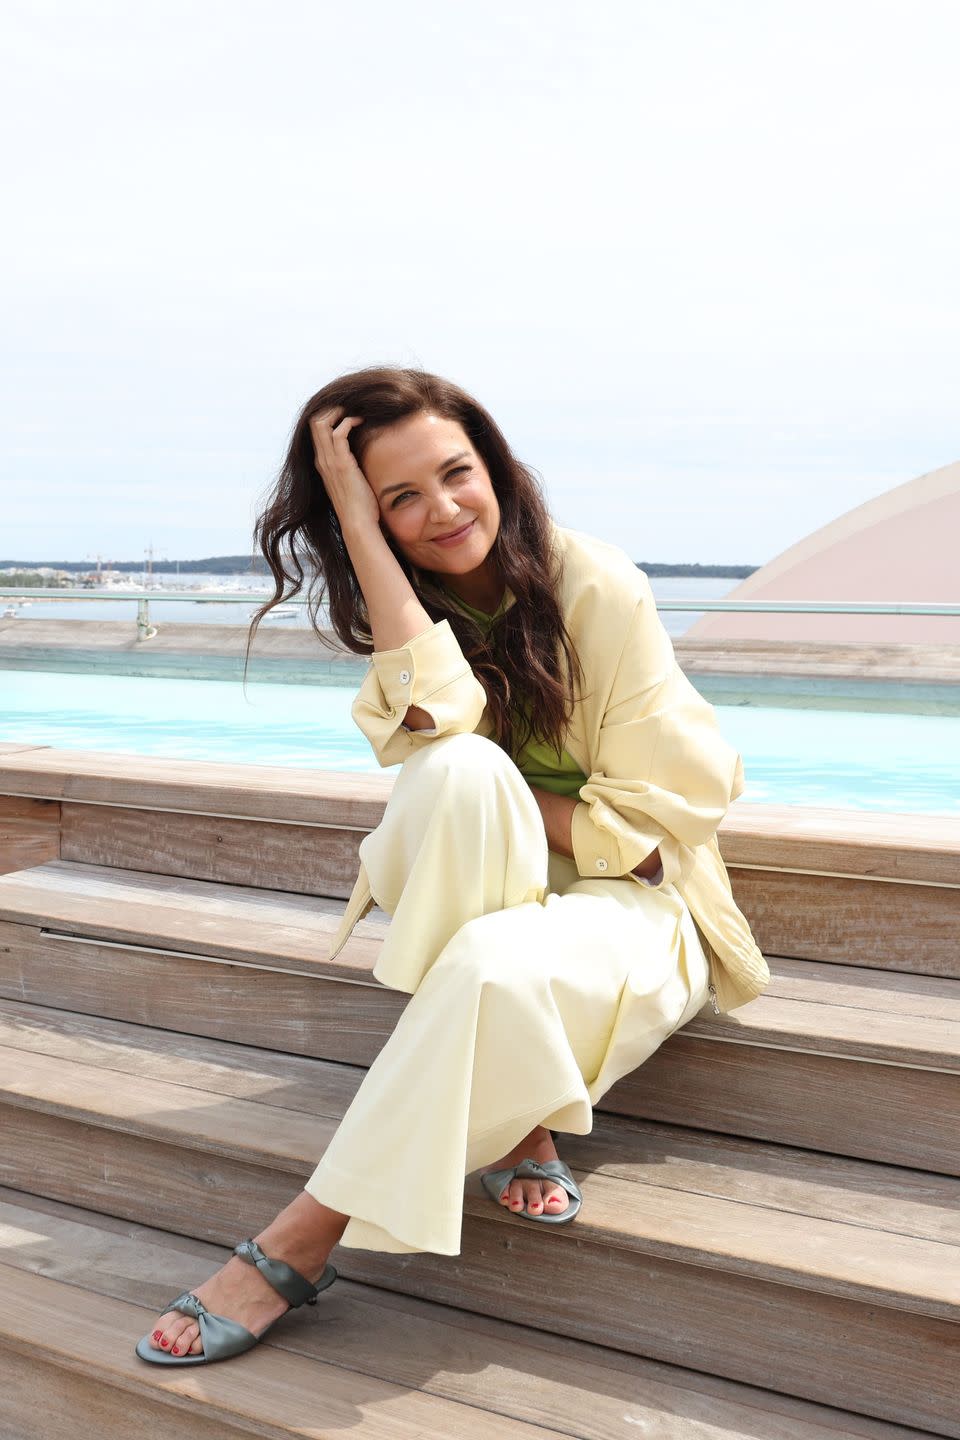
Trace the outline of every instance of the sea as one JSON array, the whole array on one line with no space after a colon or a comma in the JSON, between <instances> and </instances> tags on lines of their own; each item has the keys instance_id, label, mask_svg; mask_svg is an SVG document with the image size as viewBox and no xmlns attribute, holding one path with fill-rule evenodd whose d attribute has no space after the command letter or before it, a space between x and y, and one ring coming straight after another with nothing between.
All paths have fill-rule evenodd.
<instances>
[{"instance_id":1,"label":"sea","mask_svg":"<svg viewBox=\"0 0 960 1440\"><path fill-rule=\"evenodd\" d=\"M173 576L155 577L144 586L141 576L131 577L130 588L150 590L150 624L178 623L246 626L257 608L272 591L272 584L260 576L223 576L196 574L178 580ZM137 620L137 600L123 597L121 590L91 591L89 599L76 600L30 599L13 607L16 618L30 619ZM656 600L696 601L722 599L741 583L737 577L651 577L651 584ZM704 613L696 611L661 611L661 617L668 633L675 637L684 633ZM262 624L290 629L309 628L305 606L290 606L282 617L272 612ZM214 594L229 592L236 598L227 603L205 597L204 590ZM0 615L7 610L10 602L0 596ZM321 611L321 624L325 624L328 616Z\"/></svg>"}]
</instances>

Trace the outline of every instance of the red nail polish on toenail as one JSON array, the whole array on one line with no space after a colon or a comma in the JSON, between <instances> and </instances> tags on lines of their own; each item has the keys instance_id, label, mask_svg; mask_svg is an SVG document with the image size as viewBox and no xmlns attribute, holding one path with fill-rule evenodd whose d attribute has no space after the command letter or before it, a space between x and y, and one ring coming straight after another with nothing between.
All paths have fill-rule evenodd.
<instances>
[{"instance_id":1,"label":"red nail polish on toenail","mask_svg":"<svg viewBox=\"0 0 960 1440\"><path fill-rule=\"evenodd\" d=\"M168 1342L165 1338L160 1341L162 1347L166 1347L168 1343Z\"/></svg>"},{"instance_id":2,"label":"red nail polish on toenail","mask_svg":"<svg viewBox=\"0 0 960 1440\"><path fill-rule=\"evenodd\" d=\"M160 1330L156 1330L153 1334L152 1338L156 1340L160 1339L162 1333Z\"/></svg>"}]
</instances>

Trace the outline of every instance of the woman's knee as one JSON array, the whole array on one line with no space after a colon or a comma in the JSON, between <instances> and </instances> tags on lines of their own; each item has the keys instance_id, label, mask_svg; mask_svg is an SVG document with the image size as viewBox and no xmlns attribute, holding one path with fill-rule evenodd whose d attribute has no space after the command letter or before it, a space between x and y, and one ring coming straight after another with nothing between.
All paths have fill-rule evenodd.
<instances>
[{"instance_id":1,"label":"woman's knee","mask_svg":"<svg viewBox=\"0 0 960 1440\"><path fill-rule=\"evenodd\" d=\"M415 775L417 784L445 785L454 784L458 792L481 789L500 783L506 778L511 782L522 781L522 776L506 752L492 740L473 732L438 737L404 760L398 785L402 776L409 784Z\"/></svg>"}]
</instances>

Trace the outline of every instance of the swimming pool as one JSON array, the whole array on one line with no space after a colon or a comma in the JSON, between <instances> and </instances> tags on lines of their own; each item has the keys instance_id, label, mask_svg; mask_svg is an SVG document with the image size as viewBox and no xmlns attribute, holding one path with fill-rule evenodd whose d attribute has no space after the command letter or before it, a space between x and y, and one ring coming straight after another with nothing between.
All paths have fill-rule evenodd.
<instances>
[{"instance_id":1,"label":"swimming pool","mask_svg":"<svg viewBox=\"0 0 960 1440\"><path fill-rule=\"evenodd\" d=\"M351 719L350 708L357 687L250 683L245 697L239 683L0 670L0 740L78 749L360 772L379 771L368 744ZM743 754L747 787L742 799L757 802L960 815L960 769L957 721L954 717L790 708L717 705L717 713L724 735Z\"/></svg>"}]
</instances>

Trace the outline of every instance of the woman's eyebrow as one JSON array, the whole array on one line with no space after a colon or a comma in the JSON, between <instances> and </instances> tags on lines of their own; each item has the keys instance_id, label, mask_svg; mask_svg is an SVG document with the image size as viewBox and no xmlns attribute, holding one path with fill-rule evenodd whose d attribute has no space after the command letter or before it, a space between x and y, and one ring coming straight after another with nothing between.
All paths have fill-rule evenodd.
<instances>
[{"instance_id":1,"label":"woman's eyebrow","mask_svg":"<svg viewBox=\"0 0 960 1440\"><path fill-rule=\"evenodd\" d=\"M451 457L439 466L436 473L439 474L461 459L469 457L469 452L465 451L461 451Z\"/></svg>"},{"instance_id":2,"label":"woman's eyebrow","mask_svg":"<svg viewBox=\"0 0 960 1440\"><path fill-rule=\"evenodd\" d=\"M439 475L461 459L469 458L469 452L465 451L461 451L447 459L438 466L436 473ZM380 493L380 499L395 491L401 490L409 488L409 482L402 482L384 488Z\"/></svg>"}]
</instances>

